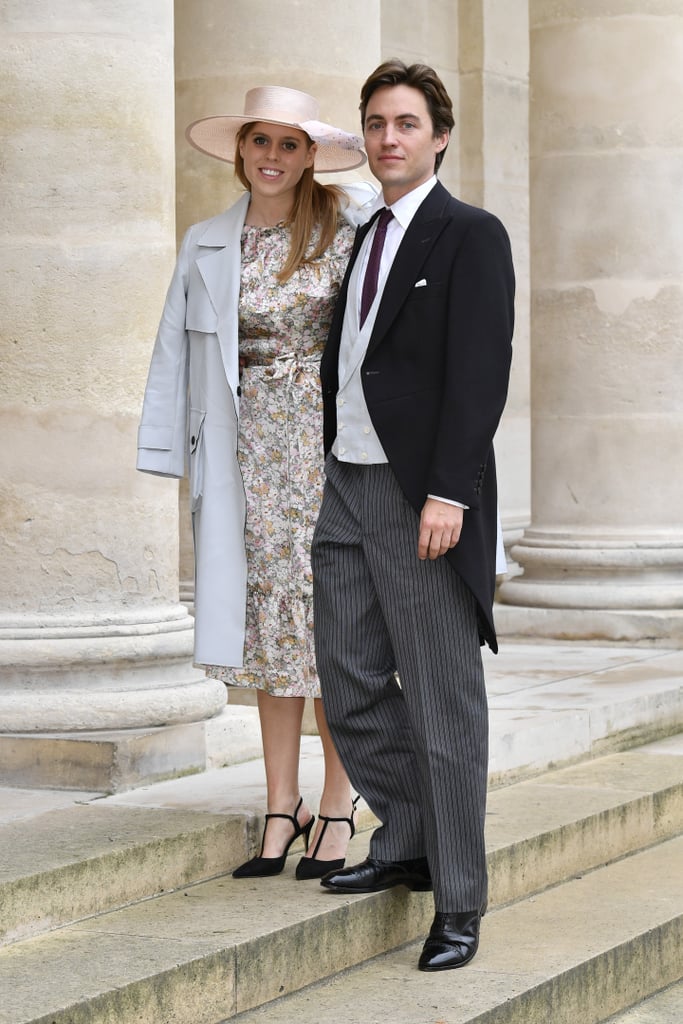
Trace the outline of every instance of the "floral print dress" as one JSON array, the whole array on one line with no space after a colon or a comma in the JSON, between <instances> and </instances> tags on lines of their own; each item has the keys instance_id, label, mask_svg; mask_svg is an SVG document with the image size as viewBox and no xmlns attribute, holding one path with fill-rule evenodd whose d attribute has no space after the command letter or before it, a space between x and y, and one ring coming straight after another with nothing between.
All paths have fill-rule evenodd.
<instances>
[{"instance_id":1,"label":"floral print dress","mask_svg":"<svg viewBox=\"0 0 683 1024\"><path fill-rule=\"evenodd\" d=\"M280 284L275 277L287 258L290 241L289 229L284 226L266 228L245 225L241 239L242 257L239 308L239 345L242 370L238 446L238 457L246 493L247 604L244 667L206 666L206 674L234 685L261 689L279 696L320 697L313 642L312 575L310 565L310 545L322 496L323 474L322 407L318 366L353 241L354 229L343 221L325 255L313 263L302 265L286 283Z\"/></svg>"}]
</instances>

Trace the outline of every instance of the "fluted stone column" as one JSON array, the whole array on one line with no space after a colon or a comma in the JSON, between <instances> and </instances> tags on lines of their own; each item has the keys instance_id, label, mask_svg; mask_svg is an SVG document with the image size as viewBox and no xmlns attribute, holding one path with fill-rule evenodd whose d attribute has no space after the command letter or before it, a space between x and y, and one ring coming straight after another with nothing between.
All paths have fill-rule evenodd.
<instances>
[{"instance_id":1,"label":"fluted stone column","mask_svg":"<svg viewBox=\"0 0 683 1024\"><path fill-rule=\"evenodd\" d=\"M226 701L222 685L205 679L191 667L192 620L178 601L177 485L135 472L136 430L153 339L174 256L173 1L69 4L37 2L1 6L4 134L0 178L3 200L0 242L2 280L0 419L1 426L0 729L5 734L144 729L200 723L220 710ZM191 740L176 735L177 759L167 759L163 773L202 765L201 729L195 729ZM50 778L49 756L42 752L45 773ZM142 773L156 771L152 755Z\"/></svg>"},{"instance_id":2,"label":"fluted stone column","mask_svg":"<svg viewBox=\"0 0 683 1024\"><path fill-rule=\"evenodd\" d=\"M502 586L501 598L511 606L498 612L502 630L537 635L677 643L683 642L683 479L680 442L683 435L683 118L683 8L680 2L634 3L630 0L596 0L592 5L531 0L531 79L532 439L532 525L514 552L525 573Z\"/></svg>"}]
</instances>

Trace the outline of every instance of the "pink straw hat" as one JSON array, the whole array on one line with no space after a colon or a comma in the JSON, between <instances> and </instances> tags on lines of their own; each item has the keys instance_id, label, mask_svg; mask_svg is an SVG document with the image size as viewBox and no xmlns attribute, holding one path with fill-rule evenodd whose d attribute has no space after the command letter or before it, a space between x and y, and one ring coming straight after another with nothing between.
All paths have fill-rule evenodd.
<instances>
[{"instance_id":1,"label":"pink straw hat","mask_svg":"<svg viewBox=\"0 0 683 1024\"><path fill-rule=\"evenodd\" d=\"M367 159L362 149L363 141L361 137L319 121L319 103L309 94L285 87L267 86L251 89L245 95L244 114L205 117L190 124L186 131L186 137L190 144L203 153L227 162L234 162L236 139L240 127L251 122L261 122L289 126L305 132L317 146L315 157L314 170L331 172L351 169L361 166Z\"/></svg>"}]
</instances>

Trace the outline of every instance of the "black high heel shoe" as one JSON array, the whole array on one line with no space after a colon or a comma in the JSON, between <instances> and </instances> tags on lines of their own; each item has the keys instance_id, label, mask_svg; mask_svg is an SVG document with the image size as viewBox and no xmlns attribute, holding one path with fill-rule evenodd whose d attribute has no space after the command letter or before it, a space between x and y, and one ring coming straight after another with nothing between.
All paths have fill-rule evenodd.
<instances>
[{"instance_id":1,"label":"black high heel shoe","mask_svg":"<svg viewBox=\"0 0 683 1024\"><path fill-rule=\"evenodd\" d=\"M309 837L315 818L313 814L305 825L301 826L297 819L297 814L303 803L303 799L301 796L293 815L282 813L265 814L265 822L260 854L235 869L232 873L233 878L265 877L279 874L283 870L287 854L292 843L300 836L304 835L305 839L306 852L308 849ZM294 828L294 833L287 843L280 857L262 857L265 841L265 833L268 823L271 818L284 818L291 822Z\"/></svg>"},{"instance_id":2,"label":"black high heel shoe","mask_svg":"<svg viewBox=\"0 0 683 1024\"><path fill-rule=\"evenodd\" d=\"M297 880L303 880L318 879L327 873L342 868L345 863L345 858L330 860L316 860L316 855L322 843L329 822L346 822L350 828L350 839L354 836L356 831L353 817L359 797L358 795L352 802L352 811L350 817L330 817L319 814L319 820L324 823L311 856L302 856L298 863L295 874Z\"/></svg>"}]
</instances>

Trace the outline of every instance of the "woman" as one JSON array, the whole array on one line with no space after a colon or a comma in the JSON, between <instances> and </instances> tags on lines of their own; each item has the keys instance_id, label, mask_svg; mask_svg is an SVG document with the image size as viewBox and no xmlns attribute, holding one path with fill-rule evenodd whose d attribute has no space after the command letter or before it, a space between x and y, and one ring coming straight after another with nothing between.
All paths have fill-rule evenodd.
<instances>
[{"instance_id":1,"label":"woman","mask_svg":"<svg viewBox=\"0 0 683 1024\"><path fill-rule=\"evenodd\" d=\"M233 872L234 878L279 874L292 841L303 834L307 845L315 819L299 794L300 734L305 697L313 697L326 768L319 817L311 855L300 858L296 878L316 878L342 864L354 824L349 782L334 747L325 721L315 668L312 634L312 593L309 547L322 489L322 432L318 366L357 223L365 216L346 190L316 182L313 173L354 168L365 162L361 139L318 121L318 103L307 94L276 86L249 90L242 115L203 118L189 126L186 138L199 151L236 165L236 175L248 191L230 210L189 229L181 248L154 349L140 427L138 469L173 476L184 475L187 442L195 551L195 661L211 676L229 684L256 688L265 760L268 810L260 854ZM364 202L372 199L367 190L357 186Z\"/></svg>"}]
</instances>

